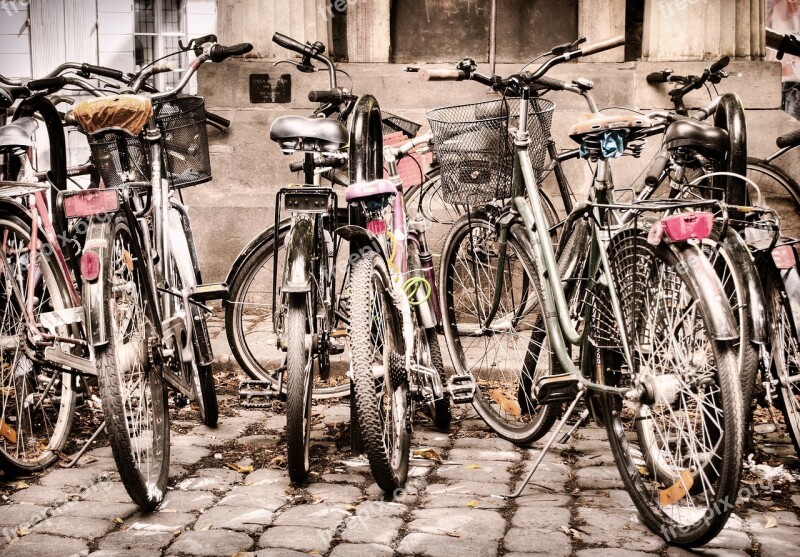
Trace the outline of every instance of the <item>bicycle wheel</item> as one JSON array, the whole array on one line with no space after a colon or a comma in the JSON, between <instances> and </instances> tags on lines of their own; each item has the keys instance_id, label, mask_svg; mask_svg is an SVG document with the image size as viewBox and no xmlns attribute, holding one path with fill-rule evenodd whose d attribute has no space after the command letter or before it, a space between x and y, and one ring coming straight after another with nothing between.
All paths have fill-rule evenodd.
<instances>
[{"instance_id":1,"label":"bicycle wheel","mask_svg":"<svg viewBox=\"0 0 800 557\"><path fill-rule=\"evenodd\" d=\"M246 374L253 379L270 382L277 388L286 365L286 355L278 346L278 340L274 329L273 290L274 240L274 228L272 233L266 235L268 239L248 254L229 286L231 296L225 306L225 320L226 332L233 355ZM313 398L321 399L345 396L349 393L349 380L347 376L349 362L346 349L342 354L330 357L330 372L327 379L323 379L318 375L314 377ZM283 243L290 227L287 222L279 227L278 240L278 281L282 280L285 264L286 252ZM341 285L345 283L342 277L337 277Z\"/></svg>"},{"instance_id":2,"label":"bicycle wheel","mask_svg":"<svg viewBox=\"0 0 800 557\"><path fill-rule=\"evenodd\" d=\"M784 423L798 455L800 455L800 346L798 342L798 329L791 306L800 304L797 293L787 293L783 286L784 282L777 272L767 273L765 286L771 326L770 339L772 348L773 366L772 371L779 396L775 400L783 415ZM790 272L798 272L794 268Z\"/></svg>"},{"instance_id":3,"label":"bicycle wheel","mask_svg":"<svg viewBox=\"0 0 800 557\"><path fill-rule=\"evenodd\" d=\"M391 279L383 258L375 252L368 252L354 263L351 270L350 291L350 324L351 363L354 385L357 416L361 435L375 481L385 492L390 493L405 483L408 470L410 443L408 389L400 314L394 304Z\"/></svg>"},{"instance_id":4,"label":"bicycle wheel","mask_svg":"<svg viewBox=\"0 0 800 557\"><path fill-rule=\"evenodd\" d=\"M106 296L109 336L107 345L97 349L98 378L108 432L115 460L123 483L132 500L143 509L150 510L156 507L165 495L169 469L169 421L166 387L150 353L149 345L155 316L143 293L146 276L140 267L145 262L133 261L133 235L122 214L113 219L104 263Z\"/></svg>"},{"instance_id":5,"label":"bicycle wheel","mask_svg":"<svg viewBox=\"0 0 800 557\"><path fill-rule=\"evenodd\" d=\"M761 192L764 205L777 211L781 217L781 231L784 236L800 238L800 186L780 168L758 159L748 158L747 177L755 183ZM753 193L752 198L754 204L757 200Z\"/></svg>"},{"instance_id":6,"label":"bicycle wheel","mask_svg":"<svg viewBox=\"0 0 800 557\"><path fill-rule=\"evenodd\" d=\"M287 463L290 478L294 484L304 481L309 471L309 456L311 421L311 397L313 384L312 369L313 357L307 346L306 337L308 330L307 298L305 294L292 294L288 299L285 321L285 334L287 350L287 402L286 411Z\"/></svg>"},{"instance_id":7,"label":"bicycle wheel","mask_svg":"<svg viewBox=\"0 0 800 557\"><path fill-rule=\"evenodd\" d=\"M513 443L524 444L537 440L551 428L560 413L560 405L538 405L533 396L533 388L540 377L552 373L552 359L541 313L538 278L526 245L521 244L517 234L525 235L524 228L515 226L510 231L498 306L492 322L485 324L497 289L495 279L498 263L499 243L495 223L482 213L464 216L455 224L449 233L441 261L440 295L444 333L453 364L458 374L471 374L477 383L477 388L473 405L478 413L497 434Z\"/></svg>"},{"instance_id":8,"label":"bicycle wheel","mask_svg":"<svg viewBox=\"0 0 800 557\"><path fill-rule=\"evenodd\" d=\"M699 249L688 247L683 261L668 247L648 245L645 235L627 232L613 240L608 252L613 282L621 299L624 322L633 361L626 365L619 342L599 342L598 364L607 383L624 387L644 386L642 397L635 403L613 395L600 396L611 449L625 487L647 526L674 545L691 547L705 544L720 532L734 507L741 474L743 429L741 396L737 374L737 354L729 342L715 340L707 324L730 310L726 301L704 285L715 275ZM592 336L597 324L614 323L616 336L621 328L611 315L602 319L592 316Z\"/></svg>"},{"instance_id":9,"label":"bicycle wheel","mask_svg":"<svg viewBox=\"0 0 800 557\"><path fill-rule=\"evenodd\" d=\"M29 322L26 316L26 300L33 299L33 318L38 326L42 326L39 317L42 313L58 310L71 306L66 279L57 268L46 243L40 243L37 259L32 262L29 247L31 236L30 226L22 220L12 215L1 215L0 220L0 395L0 468L10 475L24 475L43 470L57 459L57 452L64 448L68 440L75 412L76 398L72 385L73 376L48 369L31 357L37 350L29 341ZM36 280L31 293L28 281L28 271L31 264L36 265ZM61 336L71 336L66 327L58 327L55 332Z\"/></svg>"}]
</instances>

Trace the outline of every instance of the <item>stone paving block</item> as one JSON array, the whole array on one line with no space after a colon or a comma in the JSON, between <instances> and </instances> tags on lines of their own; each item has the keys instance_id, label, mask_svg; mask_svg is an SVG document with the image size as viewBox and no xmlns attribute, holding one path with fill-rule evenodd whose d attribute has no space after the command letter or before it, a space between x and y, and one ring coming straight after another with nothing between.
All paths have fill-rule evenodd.
<instances>
[{"instance_id":1,"label":"stone paving block","mask_svg":"<svg viewBox=\"0 0 800 557\"><path fill-rule=\"evenodd\" d=\"M800 520L795 513L788 511L765 511L767 512L751 514L746 520L748 529L752 532L762 532L767 530L765 527L768 517L774 518L778 525L778 528L787 527L796 527L800 526Z\"/></svg>"},{"instance_id":2,"label":"stone paving block","mask_svg":"<svg viewBox=\"0 0 800 557\"><path fill-rule=\"evenodd\" d=\"M71 494L63 490L56 487L39 485L31 485L30 487L15 492L8 498L15 503L27 503L49 507L61 505L69 500Z\"/></svg>"},{"instance_id":3,"label":"stone paving block","mask_svg":"<svg viewBox=\"0 0 800 557\"><path fill-rule=\"evenodd\" d=\"M291 549L308 553L314 551L323 554L327 552L331 544L333 533L323 529L305 527L285 526L272 526L259 538L258 546L262 548L273 547Z\"/></svg>"},{"instance_id":4,"label":"stone paving block","mask_svg":"<svg viewBox=\"0 0 800 557\"><path fill-rule=\"evenodd\" d=\"M103 473L117 473L117 469L116 464L112 456L96 456L91 452L86 454L72 470L92 470L102 474Z\"/></svg>"},{"instance_id":5,"label":"stone paving block","mask_svg":"<svg viewBox=\"0 0 800 557\"><path fill-rule=\"evenodd\" d=\"M87 487L97 482L99 478L108 478L108 472L91 468L87 469L83 468L75 468L71 469L54 469L40 477L39 482L40 485L51 487Z\"/></svg>"},{"instance_id":6,"label":"stone paving block","mask_svg":"<svg viewBox=\"0 0 800 557\"><path fill-rule=\"evenodd\" d=\"M508 485L488 482L466 481L458 481L446 485L440 483L428 485L423 493L428 497L433 497L444 494L481 496L504 495L511 494Z\"/></svg>"},{"instance_id":7,"label":"stone paving block","mask_svg":"<svg viewBox=\"0 0 800 557\"><path fill-rule=\"evenodd\" d=\"M287 504L287 499L284 486L270 485L260 485L256 486L235 486L216 504L220 506L254 506L274 512Z\"/></svg>"},{"instance_id":8,"label":"stone paving block","mask_svg":"<svg viewBox=\"0 0 800 557\"><path fill-rule=\"evenodd\" d=\"M408 510L406 505L397 502L381 501L364 501L356 506L356 515L375 518L382 517L393 517L402 515Z\"/></svg>"},{"instance_id":9,"label":"stone paving block","mask_svg":"<svg viewBox=\"0 0 800 557\"><path fill-rule=\"evenodd\" d=\"M440 466L437 470L437 475L442 478L452 480L474 481L479 482L506 483L511 480L511 475L508 471L508 467L509 463L504 462L480 461L473 461L465 464L447 465Z\"/></svg>"},{"instance_id":10,"label":"stone paving block","mask_svg":"<svg viewBox=\"0 0 800 557\"><path fill-rule=\"evenodd\" d=\"M251 445L261 447L274 447L281 441L281 436L277 434L266 434L262 435L252 435L240 437L236 440L239 445Z\"/></svg>"},{"instance_id":11,"label":"stone paving block","mask_svg":"<svg viewBox=\"0 0 800 557\"><path fill-rule=\"evenodd\" d=\"M364 475L358 474L346 474L331 473L327 474L323 474L321 477L324 482L337 483L345 483L359 485L366 483L366 479Z\"/></svg>"},{"instance_id":12,"label":"stone paving block","mask_svg":"<svg viewBox=\"0 0 800 557\"><path fill-rule=\"evenodd\" d=\"M800 528L789 527L781 528L779 527L753 532L753 537L761 546L760 551L761 557L777 557L789 555L796 555L798 546L800 548Z\"/></svg>"},{"instance_id":13,"label":"stone paving block","mask_svg":"<svg viewBox=\"0 0 800 557\"><path fill-rule=\"evenodd\" d=\"M159 551L171 543L174 537L174 532L150 530L121 530L112 533L99 540L98 545L99 549L108 550L123 550L130 549L135 550L140 549L146 551Z\"/></svg>"},{"instance_id":14,"label":"stone paving block","mask_svg":"<svg viewBox=\"0 0 800 557\"><path fill-rule=\"evenodd\" d=\"M514 500L519 508L530 507L536 507L544 505L549 506L560 507L569 505L572 499L569 495L546 490L538 486L537 487L538 490L526 489L524 494Z\"/></svg>"},{"instance_id":15,"label":"stone paving block","mask_svg":"<svg viewBox=\"0 0 800 557\"><path fill-rule=\"evenodd\" d=\"M635 506L626 490L611 489L609 490L585 490L578 493L577 502L578 506L583 507L590 507L607 508L629 510L634 510Z\"/></svg>"},{"instance_id":16,"label":"stone paving block","mask_svg":"<svg viewBox=\"0 0 800 557\"><path fill-rule=\"evenodd\" d=\"M503 537L506 527L506 522L498 512L486 510L460 509L421 509L413 512L413 520L407 524L407 529L412 532L458 536L464 538L479 538L489 540L497 540Z\"/></svg>"},{"instance_id":17,"label":"stone paving block","mask_svg":"<svg viewBox=\"0 0 800 557\"><path fill-rule=\"evenodd\" d=\"M117 481L111 482L99 482L80 494L80 499L86 501L92 501L98 503L130 503L131 499L122 483Z\"/></svg>"},{"instance_id":18,"label":"stone paving block","mask_svg":"<svg viewBox=\"0 0 800 557\"><path fill-rule=\"evenodd\" d=\"M343 541L356 544L372 544L389 545L397 536L404 523L401 518L373 518L361 516L351 516L346 521L346 527L341 536Z\"/></svg>"},{"instance_id":19,"label":"stone paving block","mask_svg":"<svg viewBox=\"0 0 800 557\"><path fill-rule=\"evenodd\" d=\"M173 435L170 440L171 448L180 447L205 447L212 448L223 444L225 442L218 438L210 436L203 436L195 434L185 434L183 435Z\"/></svg>"},{"instance_id":20,"label":"stone paving block","mask_svg":"<svg viewBox=\"0 0 800 557\"><path fill-rule=\"evenodd\" d=\"M729 528L725 528L713 539L704 546L704 548L717 549L740 550L744 551L752 549L752 542L750 537L746 532ZM728 526L731 525L729 520Z\"/></svg>"},{"instance_id":21,"label":"stone paving block","mask_svg":"<svg viewBox=\"0 0 800 557\"><path fill-rule=\"evenodd\" d=\"M665 548L666 544L662 538L652 532L640 522L637 514L632 512L616 511L608 509L578 508L579 519L585 523L579 529L586 534L582 536L582 541L590 545L600 545L608 547L634 548L647 552L658 552Z\"/></svg>"},{"instance_id":22,"label":"stone paving block","mask_svg":"<svg viewBox=\"0 0 800 557\"><path fill-rule=\"evenodd\" d=\"M389 547L383 545L373 544L354 544L342 543L335 547L330 554L330 557L392 557L394 551Z\"/></svg>"},{"instance_id":23,"label":"stone paving block","mask_svg":"<svg viewBox=\"0 0 800 557\"><path fill-rule=\"evenodd\" d=\"M397 554L430 557L452 557L457 554L471 557L496 557L498 553L498 547L495 541L477 538L455 538L450 536L419 533L411 533L401 540L396 550Z\"/></svg>"},{"instance_id":24,"label":"stone paving block","mask_svg":"<svg viewBox=\"0 0 800 557\"><path fill-rule=\"evenodd\" d=\"M15 503L17 504L5 505L0 506L0 526L5 527L9 526L16 527L22 524L29 524L42 520L51 509L47 506L24 503Z\"/></svg>"},{"instance_id":25,"label":"stone paving block","mask_svg":"<svg viewBox=\"0 0 800 557\"><path fill-rule=\"evenodd\" d=\"M594 453L577 457L575 463L575 467L579 469L583 468L601 466L616 466L613 456L610 452L610 449L606 448L606 452L598 453Z\"/></svg>"},{"instance_id":26,"label":"stone paving block","mask_svg":"<svg viewBox=\"0 0 800 557\"><path fill-rule=\"evenodd\" d=\"M159 511L182 512L199 512L212 506L218 499L214 494L208 491L182 491L172 490L167 493L164 499L157 509Z\"/></svg>"},{"instance_id":27,"label":"stone paving block","mask_svg":"<svg viewBox=\"0 0 800 557\"><path fill-rule=\"evenodd\" d=\"M32 533L9 544L0 553L1 557L73 557L77 555L88 555L89 549L86 541L74 538L67 538L46 534Z\"/></svg>"},{"instance_id":28,"label":"stone paving block","mask_svg":"<svg viewBox=\"0 0 800 557\"><path fill-rule=\"evenodd\" d=\"M605 548L594 548L590 549L584 549L576 552L576 557L608 557L609 553L609 550ZM657 554L626 549L614 549L614 557L654 557ZM688 553L688 555L694 555L694 553ZM703 552L699 555L705 555Z\"/></svg>"},{"instance_id":29,"label":"stone paving block","mask_svg":"<svg viewBox=\"0 0 800 557\"><path fill-rule=\"evenodd\" d=\"M242 413L235 419L220 420L218 425L213 428L201 424L192 429L190 433L194 435L224 442L232 440L241 436L242 434L253 421L250 416Z\"/></svg>"},{"instance_id":30,"label":"stone paving block","mask_svg":"<svg viewBox=\"0 0 800 557\"><path fill-rule=\"evenodd\" d=\"M342 503L349 503L357 501L362 494L361 490L353 486L340 485L336 484L316 483L308 486L307 491L316 498L325 502Z\"/></svg>"},{"instance_id":31,"label":"stone paving block","mask_svg":"<svg viewBox=\"0 0 800 557\"><path fill-rule=\"evenodd\" d=\"M249 551L255 543L246 533L223 530L208 530L206 531L189 531L181 534L167 550L166 555L176 555L198 557L226 557L236 554L241 551Z\"/></svg>"},{"instance_id":32,"label":"stone paving block","mask_svg":"<svg viewBox=\"0 0 800 557\"><path fill-rule=\"evenodd\" d=\"M175 447L170 449L170 461L172 464L185 465L191 465L212 454L212 449L207 447L197 446L185 446L183 447Z\"/></svg>"},{"instance_id":33,"label":"stone paving block","mask_svg":"<svg viewBox=\"0 0 800 557\"><path fill-rule=\"evenodd\" d=\"M264 420L264 425L265 429L270 430L283 430L286 426L286 418L285 414L278 414L270 416Z\"/></svg>"},{"instance_id":34,"label":"stone paving block","mask_svg":"<svg viewBox=\"0 0 800 557\"><path fill-rule=\"evenodd\" d=\"M577 479L579 489L591 490L623 489L623 485L618 470L615 466L599 466L585 468L578 470L575 475Z\"/></svg>"},{"instance_id":35,"label":"stone paving block","mask_svg":"<svg viewBox=\"0 0 800 557\"><path fill-rule=\"evenodd\" d=\"M70 501L69 503L57 509L55 514L61 514L72 517L82 517L112 520L119 518L125 519L138 511L138 506L132 502L126 503L117 503L111 502L100 504L90 501Z\"/></svg>"},{"instance_id":36,"label":"stone paving block","mask_svg":"<svg viewBox=\"0 0 800 557\"><path fill-rule=\"evenodd\" d=\"M244 477L243 485L247 486L262 485L278 485L286 487L290 484L287 473L281 470L266 468L256 470Z\"/></svg>"},{"instance_id":37,"label":"stone paving block","mask_svg":"<svg viewBox=\"0 0 800 557\"><path fill-rule=\"evenodd\" d=\"M669 547L666 552L666 557L749 557L748 553L739 550L721 549L700 548L690 551L675 547ZM653 555L651 554L642 554L645 555Z\"/></svg>"},{"instance_id":38,"label":"stone paving block","mask_svg":"<svg viewBox=\"0 0 800 557\"><path fill-rule=\"evenodd\" d=\"M194 530L217 529L225 529L255 533L260 533L273 522L274 513L264 509L248 507L218 506L208 510L200 516L194 526Z\"/></svg>"},{"instance_id":39,"label":"stone paving block","mask_svg":"<svg viewBox=\"0 0 800 557\"><path fill-rule=\"evenodd\" d=\"M511 520L511 525L514 527L537 530L548 531L560 531L562 527L570 525L571 514L569 508L542 505L537 507L526 507L518 508Z\"/></svg>"},{"instance_id":40,"label":"stone paving block","mask_svg":"<svg viewBox=\"0 0 800 557\"><path fill-rule=\"evenodd\" d=\"M451 440L448 434L441 432L425 430L414 430L412 437L412 447L432 447L442 449L449 447L451 443Z\"/></svg>"},{"instance_id":41,"label":"stone paving block","mask_svg":"<svg viewBox=\"0 0 800 557\"><path fill-rule=\"evenodd\" d=\"M315 505L300 505L290 508L278 515L274 522L274 526L298 526L328 529L334 529L351 515L342 505L327 504L326 503Z\"/></svg>"},{"instance_id":42,"label":"stone paving block","mask_svg":"<svg viewBox=\"0 0 800 557\"><path fill-rule=\"evenodd\" d=\"M308 557L309 554L305 552L301 552L283 548L268 548L257 551L255 554L256 557Z\"/></svg>"},{"instance_id":43,"label":"stone paving block","mask_svg":"<svg viewBox=\"0 0 800 557\"><path fill-rule=\"evenodd\" d=\"M568 557L572 552L571 539L562 532L549 532L545 534L539 530L535 530L519 528L511 528L506 534L503 542L506 550L524 553L546 554L555 557Z\"/></svg>"},{"instance_id":44,"label":"stone paving block","mask_svg":"<svg viewBox=\"0 0 800 557\"><path fill-rule=\"evenodd\" d=\"M480 438L474 437L464 437L453 440L453 448L481 449L483 450L512 451L515 449L515 445L508 441L495 437Z\"/></svg>"},{"instance_id":45,"label":"stone paving block","mask_svg":"<svg viewBox=\"0 0 800 557\"><path fill-rule=\"evenodd\" d=\"M447 458L445 464L468 464L477 461L489 461L496 462L500 461L515 462L519 461L523 457L519 452L510 450L473 449L461 448L453 448L447 454Z\"/></svg>"},{"instance_id":46,"label":"stone paving block","mask_svg":"<svg viewBox=\"0 0 800 557\"><path fill-rule=\"evenodd\" d=\"M195 515L189 513L167 512L156 512L137 513L123 523L122 529L158 531L161 532L173 532L183 530L187 528L196 521Z\"/></svg>"},{"instance_id":47,"label":"stone paving block","mask_svg":"<svg viewBox=\"0 0 800 557\"><path fill-rule=\"evenodd\" d=\"M103 536L115 528L118 524L110 520L84 517L77 518L72 516L57 516L48 519L40 523L34 527L34 531L45 534L50 534L60 536L93 540Z\"/></svg>"},{"instance_id":48,"label":"stone paving block","mask_svg":"<svg viewBox=\"0 0 800 557\"><path fill-rule=\"evenodd\" d=\"M101 550L90 553L88 557L161 557L161 551L138 549L109 549L107 550Z\"/></svg>"},{"instance_id":49,"label":"stone paving block","mask_svg":"<svg viewBox=\"0 0 800 557\"><path fill-rule=\"evenodd\" d=\"M466 508L489 509L502 509L507 505L504 499L487 496L461 495L443 493L436 495L425 495L421 503L421 508Z\"/></svg>"},{"instance_id":50,"label":"stone paving block","mask_svg":"<svg viewBox=\"0 0 800 557\"><path fill-rule=\"evenodd\" d=\"M190 477L183 480L176 485L176 489L184 491L192 490L211 491L226 491L234 484L238 482L242 479L242 475L233 470L222 468L218 469L208 468L204 468L197 471Z\"/></svg>"}]
</instances>

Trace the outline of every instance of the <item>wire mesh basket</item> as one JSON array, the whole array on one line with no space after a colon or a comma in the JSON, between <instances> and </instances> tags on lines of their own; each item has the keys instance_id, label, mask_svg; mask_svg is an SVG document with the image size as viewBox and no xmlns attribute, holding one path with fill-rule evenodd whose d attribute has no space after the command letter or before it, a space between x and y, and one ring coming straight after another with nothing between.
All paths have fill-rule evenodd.
<instances>
[{"instance_id":1,"label":"wire mesh basket","mask_svg":"<svg viewBox=\"0 0 800 557\"><path fill-rule=\"evenodd\" d=\"M401 117L385 112L382 115L382 121L383 135L388 135L393 133L402 132L406 137L410 139L415 137L419 131L421 125Z\"/></svg>"},{"instance_id":2,"label":"wire mesh basket","mask_svg":"<svg viewBox=\"0 0 800 557\"><path fill-rule=\"evenodd\" d=\"M427 113L434 140L434 151L442 169L442 187L445 202L474 204L510 197L512 192L513 151L513 140L508 131L519 126L519 99L505 99L434 109ZM549 137L554 104L546 99L535 98L530 100L527 130L531 140L529 151L534 170L538 172L544 167L546 152L546 143Z\"/></svg>"},{"instance_id":3,"label":"wire mesh basket","mask_svg":"<svg viewBox=\"0 0 800 557\"><path fill-rule=\"evenodd\" d=\"M199 184L212 180L204 103L204 98L195 96L185 96L154 104L155 119L162 135L162 155L164 176L173 188L181 188ZM131 136L124 131L109 130L87 136L94 163L107 187L118 187L125 183L136 182L148 182L150 178L150 162L149 152L139 136Z\"/></svg>"}]
</instances>

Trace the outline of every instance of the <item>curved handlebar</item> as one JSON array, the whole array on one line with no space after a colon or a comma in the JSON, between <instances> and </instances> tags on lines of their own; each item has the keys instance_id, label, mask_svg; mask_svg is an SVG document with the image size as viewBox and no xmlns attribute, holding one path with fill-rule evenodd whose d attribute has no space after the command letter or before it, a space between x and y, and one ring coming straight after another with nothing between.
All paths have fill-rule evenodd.
<instances>
[{"instance_id":1,"label":"curved handlebar","mask_svg":"<svg viewBox=\"0 0 800 557\"><path fill-rule=\"evenodd\" d=\"M218 63L223 61L232 56L238 56L246 54L253 50L253 45L249 43L241 43L239 44L228 47L218 44L213 45L210 50L209 56L212 62Z\"/></svg>"},{"instance_id":2,"label":"curved handlebar","mask_svg":"<svg viewBox=\"0 0 800 557\"><path fill-rule=\"evenodd\" d=\"M39 91L53 89L62 89L67 83L66 77L62 76L55 77L50 77L28 81L27 86L30 91Z\"/></svg>"},{"instance_id":3,"label":"curved handlebar","mask_svg":"<svg viewBox=\"0 0 800 557\"><path fill-rule=\"evenodd\" d=\"M795 130L795 131L788 133L777 138L776 143L779 148L793 147L800 144L800 130Z\"/></svg>"},{"instance_id":4,"label":"curved handlebar","mask_svg":"<svg viewBox=\"0 0 800 557\"><path fill-rule=\"evenodd\" d=\"M578 56L587 56L625 45L625 34L601 41L582 47L578 52L579 52Z\"/></svg>"}]
</instances>

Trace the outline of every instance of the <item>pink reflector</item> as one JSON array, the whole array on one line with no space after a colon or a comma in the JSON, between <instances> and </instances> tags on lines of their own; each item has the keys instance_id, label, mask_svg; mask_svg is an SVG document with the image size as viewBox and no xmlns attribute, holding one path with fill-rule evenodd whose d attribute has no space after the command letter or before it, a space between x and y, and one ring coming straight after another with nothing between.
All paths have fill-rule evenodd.
<instances>
[{"instance_id":1,"label":"pink reflector","mask_svg":"<svg viewBox=\"0 0 800 557\"><path fill-rule=\"evenodd\" d=\"M688 212L675 215L662 219L662 223L664 227L664 231L669 239L674 242L679 242L691 239L704 239L710 236L711 230L713 226L713 214L705 212Z\"/></svg>"},{"instance_id":2,"label":"pink reflector","mask_svg":"<svg viewBox=\"0 0 800 557\"><path fill-rule=\"evenodd\" d=\"M118 211L119 207L119 202L116 191L112 189L90 189L70 195L64 198L64 210L66 218L79 218Z\"/></svg>"},{"instance_id":3,"label":"pink reflector","mask_svg":"<svg viewBox=\"0 0 800 557\"><path fill-rule=\"evenodd\" d=\"M82 278L89 281L93 281L98 278L100 270L100 265L99 256L94 252L89 251L84 253L81 258L80 267Z\"/></svg>"},{"instance_id":4,"label":"pink reflector","mask_svg":"<svg viewBox=\"0 0 800 557\"><path fill-rule=\"evenodd\" d=\"M367 229L374 234L378 235L385 234L387 229L387 226L385 221L381 219L377 220L369 221L367 223Z\"/></svg>"},{"instance_id":5,"label":"pink reflector","mask_svg":"<svg viewBox=\"0 0 800 557\"><path fill-rule=\"evenodd\" d=\"M771 253L774 263L778 269L789 269L793 268L796 262L795 251L791 245L784 245L774 248Z\"/></svg>"}]
</instances>

